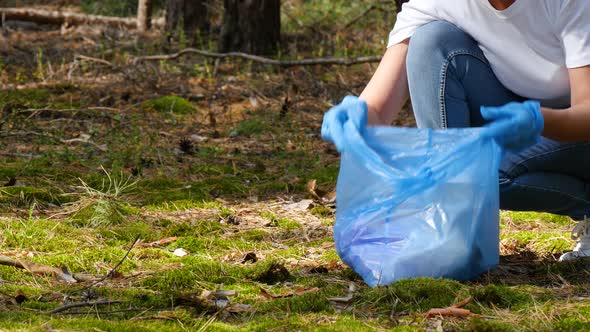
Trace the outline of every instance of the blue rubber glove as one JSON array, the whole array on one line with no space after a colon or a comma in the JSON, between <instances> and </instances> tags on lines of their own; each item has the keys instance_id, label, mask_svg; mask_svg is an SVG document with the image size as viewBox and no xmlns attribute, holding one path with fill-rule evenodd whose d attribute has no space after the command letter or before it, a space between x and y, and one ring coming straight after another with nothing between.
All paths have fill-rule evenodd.
<instances>
[{"instance_id":1,"label":"blue rubber glove","mask_svg":"<svg viewBox=\"0 0 590 332\"><path fill-rule=\"evenodd\" d=\"M349 119L359 131L361 133L366 129L368 108L366 102L354 96L346 96L341 103L331 108L324 116L321 132L322 138L327 141L332 142L340 153L344 150L344 131L343 126Z\"/></svg>"},{"instance_id":2,"label":"blue rubber glove","mask_svg":"<svg viewBox=\"0 0 590 332\"><path fill-rule=\"evenodd\" d=\"M533 101L527 101L523 103L513 102L500 107L481 107L481 113L484 119L490 121L487 125L487 134L495 138L499 145L509 150L518 151L526 148L537 143L544 128L544 120L541 111L539 102Z\"/></svg>"}]
</instances>

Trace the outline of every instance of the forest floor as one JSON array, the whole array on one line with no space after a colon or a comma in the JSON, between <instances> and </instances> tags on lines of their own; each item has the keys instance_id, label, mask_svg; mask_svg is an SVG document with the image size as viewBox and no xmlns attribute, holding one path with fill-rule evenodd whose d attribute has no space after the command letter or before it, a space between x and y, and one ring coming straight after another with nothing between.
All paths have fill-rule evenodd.
<instances>
[{"instance_id":1,"label":"forest floor","mask_svg":"<svg viewBox=\"0 0 590 332\"><path fill-rule=\"evenodd\" d=\"M450 280L421 278L401 281L387 287L371 288L338 258L333 241L334 208L333 196L339 164L338 153L318 137L323 113L346 94L359 94L375 67L374 63L345 67L324 66L279 68L238 60L219 61L189 56L172 61L132 64L135 56L176 51L181 45L165 45L157 34L137 38L131 34L111 29L83 28L60 32L42 26L34 31L14 29L2 32L0 46L0 263L0 289L0 330L65 331L415 331L573 331L590 329L590 262L558 263L556 258L573 245L568 235L574 223L570 219L547 214L502 212L501 222L501 265L475 281L462 283ZM351 24L337 23L338 14L349 22L371 5L361 1L334 13L331 2L313 1L301 3L291 0L285 8L294 19L285 23L286 56L357 56L380 53L393 16L380 10ZM430 309L448 307L462 302L470 314L455 316L425 315ZM406 109L397 125L413 126L412 116Z\"/></svg>"}]
</instances>

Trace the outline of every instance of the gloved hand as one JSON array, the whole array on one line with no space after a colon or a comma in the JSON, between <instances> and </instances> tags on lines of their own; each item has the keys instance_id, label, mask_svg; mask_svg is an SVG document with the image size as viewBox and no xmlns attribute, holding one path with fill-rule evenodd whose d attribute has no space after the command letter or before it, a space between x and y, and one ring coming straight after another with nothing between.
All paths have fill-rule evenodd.
<instances>
[{"instance_id":1,"label":"gloved hand","mask_svg":"<svg viewBox=\"0 0 590 332\"><path fill-rule=\"evenodd\" d=\"M521 150L537 143L544 128L544 120L540 108L539 102L533 101L527 101L523 103L513 102L500 107L481 107L481 113L484 119L490 121L486 126L487 130L486 133L495 138L500 145L507 149L515 151Z\"/></svg>"},{"instance_id":2,"label":"gloved hand","mask_svg":"<svg viewBox=\"0 0 590 332\"><path fill-rule=\"evenodd\" d=\"M338 151L341 152L344 150L344 132L343 125L349 120L351 120L355 127L362 133L365 129L367 125L367 119L368 107L366 102L354 96L346 96L341 103L331 108L324 116L321 132L322 138L327 141L334 143Z\"/></svg>"}]
</instances>

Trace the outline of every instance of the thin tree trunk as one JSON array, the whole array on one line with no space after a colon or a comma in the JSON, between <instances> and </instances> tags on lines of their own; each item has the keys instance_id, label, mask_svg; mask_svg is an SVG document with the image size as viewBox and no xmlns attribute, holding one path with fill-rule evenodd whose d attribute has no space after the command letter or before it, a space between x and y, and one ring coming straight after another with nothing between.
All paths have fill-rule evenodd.
<instances>
[{"instance_id":1,"label":"thin tree trunk","mask_svg":"<svg viewBox=\"0 0 590 332\"><path fill-rule=\"evenodd\" d=\"M152 6L152 0L139 0L138 6L137 19L137 28L139 32L145 32L151 28Z\"/></svg>"},{"instance_id":2,"label":"thin tree trunk","mask_svg":"<svg viewBox=\"0 0 590 332\"><path fill-rule=\"evenodd\" d=\"M280 0L224 0L225 11L221 36L220 48L221 52L228 52L237 51L255 54L271 54L276 50L280 41Z\"/></svg>"}]
</instances>

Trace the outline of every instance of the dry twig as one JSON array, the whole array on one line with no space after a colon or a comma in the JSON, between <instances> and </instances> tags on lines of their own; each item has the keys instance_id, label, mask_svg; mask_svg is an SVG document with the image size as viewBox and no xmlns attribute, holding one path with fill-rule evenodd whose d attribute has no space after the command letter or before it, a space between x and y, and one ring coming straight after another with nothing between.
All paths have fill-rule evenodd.
<instances>
[{"instance_id":1,"label":"dry twig","mask_svg":"<svg viewBox=\"0 0 590 332\"><path fill-rule=\"evenodd\" d=\"M60 313L66 311L70 309L83 307L94 306L106 305L117 304L123 303L123 301L115 300L108 300L104 301L86 302L74 303L66 304L56 308L48 312L49 314L53 314Z\"/></svg>"},{"instance_id":2,"label":"dry twig","mask_svg":"<svg viewBox=\"0 0 590 332\"><path fill-rule=\"evenodd\" d=\"M93 287L107 279L113 276L117 269L125 260L128 256L131 251L139 241L140 237L141 236L137 236L134 241L120 261L112 268L110 272L101 278L95 281L91 284L90 285L80 289L76 290L71 293L76 293L78 292L87 290Z\"/></svg>"},{"instance_id":3,"label":"dry twig","mask_svg":"<svg viewBox=\"0 0 590 332\"><path fill-rule=\"evenodd\" d=\"M334 57L314 58L299 60L278 60L250 54L239 52L219 53L206 51L193 48L186 48L176 53L164 55L157 55L137 57L133 60L133 64L136 64L147 61L160 61L173 60L188 54L196 54L202 56L220 59L229 58L240 58L264 64L275 65L284 67L318 65L340 65L349 66L357 64L378 62L381 60L381 56L370 56L354 58L340 58Z\"/></svg>"}]
</instances>

